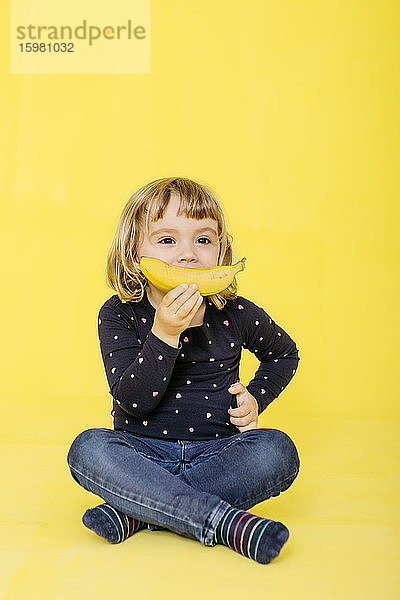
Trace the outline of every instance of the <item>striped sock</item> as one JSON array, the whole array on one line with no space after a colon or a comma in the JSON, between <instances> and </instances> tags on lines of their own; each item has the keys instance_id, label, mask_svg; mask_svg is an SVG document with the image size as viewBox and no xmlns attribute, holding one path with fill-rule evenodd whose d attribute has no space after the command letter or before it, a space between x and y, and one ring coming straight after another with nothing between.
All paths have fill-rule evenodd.
<instances>
[{"instance_id":1,"label":"striped sock","mask_svg":"<svg viewBox=\"0 0 400 600\"><path fill-rule=\"evenodd\" d=\"M214 541L229 547L237 552L262 564L267 564L273 560L279 553L283 545L287 540L289 536L289 531L282 523L260 517L251 513L230 507L222 517L217 526L214 536Z\"/></svg>"},{"instance_id":2,"label":"striped sock","mask_svg":"<svg viewBox=\"0 0 400 600\"><path fill-rule=\"evenodd\" d=\"M97 534L105 538L110 542L115 544L123 541L139 530L147 527L147 523L141 520L135 519L116 509L107 503L104 503L91 509L86 510L82 518L83 524Z\"/></svg>"}]
</instances>

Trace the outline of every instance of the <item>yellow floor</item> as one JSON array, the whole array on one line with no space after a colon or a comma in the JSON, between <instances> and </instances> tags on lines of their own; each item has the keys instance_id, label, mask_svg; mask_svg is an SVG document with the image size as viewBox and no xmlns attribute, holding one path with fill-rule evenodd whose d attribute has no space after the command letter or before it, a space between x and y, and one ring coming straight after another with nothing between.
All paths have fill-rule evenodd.
<instances>
[{"instance_id":1,"label":"yellow floor","mask_svg":"<svg viewBox=\"0 0 400 600\"><path fill-rule=\"evenodd\" d=\"M222 546L206 547L199 542L165 531L141 531L120 545L111 545L83 526L80 519L84 511L103 500L79 487L71 478L65 460L69 444L80 430L105 424L82 424L78 429L76 412L70 424L68 410L64 422L49 413L47 422L34 420L34 427L28 427L29 418L39 406L20 408L21 419L20 428L7 422L1 445L2 488L0 597L6 599L108 600L119 597L135 597L143 600L187 597L191 599L209 597L228 598L260 597L271 599L400 599L399 570L399 522L398 515L399 479L399 422L296 416L287 416L278 411L268 426L284 430L295 441L301 460L300 475L287 491L254 507L252 512L284 522L291 534L279 557L268 565L260 565Z\"/></svg>"}]
</instances>

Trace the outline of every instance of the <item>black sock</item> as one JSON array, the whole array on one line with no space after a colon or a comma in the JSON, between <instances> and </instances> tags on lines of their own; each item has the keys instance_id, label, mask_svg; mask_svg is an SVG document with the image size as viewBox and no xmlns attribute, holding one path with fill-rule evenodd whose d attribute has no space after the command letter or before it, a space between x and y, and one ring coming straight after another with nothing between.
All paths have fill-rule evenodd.
<instances>
[{"instance_id":1,"label":"black sock","mask_svg":"<svg viewBox=\"0 0 400 600\"><path fill-rule=\"evenodd\" d=\"M105 503L91 509L86 510L82 518L83 524L97 534L105 538L112 543L119 543L123 541L139 530L147 527L147 523L141 520L135 519L116 509L107 503Z\"/></svg>"},{"instance_id":2,"label":"black sock","mask_svg":"<svg viewBox=\"0 0 400 600\"><path fill-rule=\"evenodd\" d=\"M237 552L262 564L267 564L273 560L279 553L283 545L287 540L289 536L289 532L285 525L279 522L263 518L245 511L231 507L226 512L221 519L217 526L214 536L215 541L231 548Z\"/></svg>"}]
</instances>

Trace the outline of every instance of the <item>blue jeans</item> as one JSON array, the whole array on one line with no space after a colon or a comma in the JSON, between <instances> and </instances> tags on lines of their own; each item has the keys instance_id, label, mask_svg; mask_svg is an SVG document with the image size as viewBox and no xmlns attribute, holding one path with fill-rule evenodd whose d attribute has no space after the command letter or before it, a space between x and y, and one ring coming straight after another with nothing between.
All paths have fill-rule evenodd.
<instances>
[{"instance_id":1,"label":"blue jeans","mask_svg":"<svg viewBox=\"0 0 400 600\"><path fill-rule=\"evenodd\" d=\"M214 532L224 513L231 507L247 510L257 504L288 489L298 474L300 462L296 447L288 435L277 429L261 428L245 431L228 437L204 441L166 440L138 436L125 431L102 428L92 428L82 432L74 439L67 456L67 462L74 480L85 489L99 496L112 506L130 516L148 523L148 528L153 530L166 528L178 534L196 539L208 546L215 546Z\"/></svg>"}]
</instances>

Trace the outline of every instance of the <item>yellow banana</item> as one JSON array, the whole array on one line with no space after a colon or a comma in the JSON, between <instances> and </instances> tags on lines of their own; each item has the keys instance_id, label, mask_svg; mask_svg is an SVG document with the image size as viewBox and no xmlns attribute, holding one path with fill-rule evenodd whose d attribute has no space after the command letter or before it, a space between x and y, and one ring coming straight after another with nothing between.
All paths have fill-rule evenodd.
<instances>
[{"instance_id":1,"label":"yellow banana","mask_svg":"<svg viewBox=\"0 0 400 600\"><path fill-rule=\"evenodd\" d=\"M236 274L245 269L245 257L233 265L229 265L201 268L194 268L172 265L166 262L156 258L143 256L140 261L139 266L142 272L149 281L161 288L168 291L183 283L197 283L199 292L202 296L206 296L216 294L227 288L231 283Z\"/></svg>"}]
</instances>

